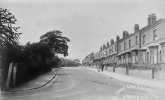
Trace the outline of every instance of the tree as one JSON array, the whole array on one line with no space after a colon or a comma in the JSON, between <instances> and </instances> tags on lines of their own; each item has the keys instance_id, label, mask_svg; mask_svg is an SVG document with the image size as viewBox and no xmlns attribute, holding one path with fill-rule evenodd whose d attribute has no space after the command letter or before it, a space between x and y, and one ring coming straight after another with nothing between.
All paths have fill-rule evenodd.
<instances>
[{"instance_id":1,"label":"tree","mask_svg":"<svg viewBox=\"0 0 165 100\"><path fill-rule=\"evenodd\" d=\"M18 39L21 33L18 33L17 29L18 31L19 27L14 27L15 22L17 21L13 14L11 13L6 9L0 8L0 22L1 20L0 25L0 35L2 38L1 40L0 38L0 42L2 46L5 46L9 44L13 45L17 44Z\"/></svg>"},{"instance_id":2,"label":"tree","mask_svg":"<svg viewBox=\"0 0 165 100\"><path fill-rule=\"evenodd\" d=\"M68 47L67 42L70 42L70 39L64 36L62 36L62 32L57 30L53 30L53 31L48 32L40 37L40 42L43 43L47 44L55 54L63 54L64 56L68 56Z\"/></svg>"},{"instance_id":3,"label":"tree","mask_svg":"<svg viewBox=\"0 0 165 100\"><path fill-rule=\"evenodd\" d=\"M70 59L60 58L60 66L64 67L65 66L72 67L81 65L80 60L78 59Z\"/></svg>"},{"instance_id":4,"label":"tree","mask_svg":"<svg viewBox=\"0 0 165 100\"><path fill-rule=\"evenodd\" d=\"M78 59L74 59L75 66L77 66L81 65L80 60Z\"/></svg>"},{"instance_id":5,"label":"tree","mask_svg":"<svg viewBox=\"0 0 165 100\"><path fill-rule=\"evenodd\" d=\"M46 63L50 61L50 58L51 60L54 56L54 55L50 49L49 49L47 45L39 42L35 43L31 43L33 44L28 43L24 46L24 50L23 50L25 58L26 57L24 61L29 63L30 65L31 63L31 67L39 67L37 66L44 67L48 67L45 65L49 65Z\"/></svg>"}]
</instances>

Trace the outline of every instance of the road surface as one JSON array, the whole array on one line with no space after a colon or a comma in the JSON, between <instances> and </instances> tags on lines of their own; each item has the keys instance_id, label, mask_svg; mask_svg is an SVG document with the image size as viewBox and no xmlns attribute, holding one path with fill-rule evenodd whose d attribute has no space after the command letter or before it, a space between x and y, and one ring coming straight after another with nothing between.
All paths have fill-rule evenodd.
<instances>
[{"instance_id":1,"label":"road surface","mask_svg":"<svg viewBox=\"0 0 165 100\"><path fill-rule=\"evenodd\" d=\"M43 88L33 90L29 91L24 91L12 93L1 93L1 95L0 99L3 100L165 100L165 98L163 92L165 90L159 90L135 85L127 83L117 80L111 78L92 71L84 68L61 68L58 73L56 80L54 80L50 86Z\"/></svg>"}]
</instances>

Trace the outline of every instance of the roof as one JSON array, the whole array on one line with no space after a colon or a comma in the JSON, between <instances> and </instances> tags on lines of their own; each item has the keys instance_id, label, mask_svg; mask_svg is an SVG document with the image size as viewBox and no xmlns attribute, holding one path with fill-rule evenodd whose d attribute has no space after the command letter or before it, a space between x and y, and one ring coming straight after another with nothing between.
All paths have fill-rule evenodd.
<instances>
[{"instance_id":1,"label":"roof","mask_svg":"<svg viewBox=\"0 0 165 100\"><path fill-rule=\"evenodd\" d=\"M140 29L140 32L144 32L159 24L165 21L165 19L160 19L156 21L156 23L151 26L148 25Z\"/></svg>"}]
</instances>

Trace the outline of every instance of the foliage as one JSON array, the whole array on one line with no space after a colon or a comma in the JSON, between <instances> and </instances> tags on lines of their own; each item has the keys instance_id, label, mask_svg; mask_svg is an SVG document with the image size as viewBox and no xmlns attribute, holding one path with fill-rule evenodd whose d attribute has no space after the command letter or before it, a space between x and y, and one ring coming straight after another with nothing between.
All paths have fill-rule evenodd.
<instances>
[{"instance_id":1,"label":"foliage","mask_svg":"<svg viewBox=\"0 0 165 100\"><path fill-rule=\"evenodd\" d=\"M17 82L18 84L28 80L34 77L43 73L44 72L50 71L52 67L57 67L59 63L59 59L57 55L56 57L54 54L47 45L39 42L35 43L27 43L27 44L23 46L19 46L19 45L16 47L11 45L7 47L3 50L4 60L5 58L3 65L3 72L6 72L2 75L6 77L8 69L9 63L12 62L17 63L18 65L17 78ZM5 79L2 80L5 82Z\"/></svg>"},{"instance_id":2,"label":"foliage","mask_svg":"<svg viewBox=\"0 0 165 100\"><path fill-rule=\"evenodd\" d=\"M62 67L69 66L67 67L72 67L81 65L80 60L78 59L72 59L74 60L70 59L60 58L60 66Z\"/></svg>"},{"instance_id":3,"label":"foliage","mask_svg":"<svg viewBox=\"0 0 165 100\"><path fill-rule=\"evenodd\" d=\"M52 51L57 54L63 54L64 56L68 56L68 47L67 42L71 41L69 40L70 39L64 36L62 36L62 32L57 30L53 30L53 31L48 32L40 37L40 42L43 43L47 44Z\"/></svg>"},{"instance_id":4,"label":"foliage","mask_svg":"<svg viewBox=\"0 0 165 100\"><path fill-rule=\"evenodd\" d=\"M60 62L60 60L57 54L62 54L65 56L69 55L68 54L68 47L67 42L71 41L69 39L68 37L62 36L62 32L57 30L48 32L46 34L42 35L39 42L33 43L28 42L25 46L24 44L23 46L18 44L18 40L21 33L17 33L19 32L17 31L19 27L15 27L13 26L17 20L15 18L7 9L4 9L0 8L0 21L1 19L0 28L0 43L2 44L0 47L2 46L4 48L0 48L2 52L0 52L2 57L2 64L0 62L0 68L3 70L3 78L1 82L3 81L4 83L2 84L5 84L7 75L8 68L10 63L13 62L13 63L17 63L18 67L17 72L17 81L16 83L21 81L26 80L35 75L37 75L37 73L42 74L42 72L49 71L52 67L56 67L59 66ZM3 67L2 69L1 66ZM2 40L1 38L2 36Z\"/></svg>"},{"instance_id":5,"label":"foliage","mask_svg":"<svg viewBox=\"0 0 165 100\"><path fill-rule=\"evenodd\" d=\"M17 42L19 37L21 33L18 33L18 31L19 27L14 27L15 22L17 21L14 15L11 14L13 13L11 13L6 9L4 9L0 8L0 22L1 20L0 25L0 34L2 38L1 40L0 38L0 44L1 42L2 46L5 46L9 44L16 45L17 45Z\"/></svg>"},{"instance_id":6,"label":"foliage","mask_svg":"<svg viewBox=\"0 0 165 100\"><path fill-rule=\"evenodd\" d=\"M25 55L23 56L26 56L26 62L24 62L25 64L28 60L28 64L31 64L28 66L34 67L38 67L42 68L46 67L50 67L51 64L50 63L52 62L54 55L54 54L47 45L39 42L37 43L31 43L33 44L28 43L24 46L24 50L23 50Z\"/></svg>"},{"instance_id":7,"label":"foliage","mask_svg":"<svg viewBox=\"0 0 165 100\"><path fill-rule=\"evenodd\" d=\"M8 68L10 62L20 62L21 60L21 56L22 54L21 49L22 47L18 45L18 40L21 33L18 33L18 31L19 27L15 27L14 24L15 24L17 20L16 19L12 13L11 13L6 9L0 8L0 58L1 62L0 63L0 67L2 71L1 70L2 74L1 80L2 82L1 86L2 85L4 81L5 83L5 78L7 74ZM18 59L15 59L16 58Z\"/></svg>"}]
</instances>

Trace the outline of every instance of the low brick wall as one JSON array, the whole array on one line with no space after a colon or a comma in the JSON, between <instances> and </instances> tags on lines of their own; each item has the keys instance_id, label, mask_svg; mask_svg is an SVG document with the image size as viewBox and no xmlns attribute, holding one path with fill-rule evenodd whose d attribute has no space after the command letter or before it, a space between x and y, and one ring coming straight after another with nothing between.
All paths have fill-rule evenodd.
<instances>
[{"instance_id":1,"label":"low brick wall","mask_svg":"<svg viewBox=\"0 0 165 100\"><path fill-rule=\"evenodd\" d=\"M132 68L132 65L131 67L128 71L128 75L139 78L148 79L152 79L152 68L140 68L136 67ZM165 64L159 64L154 66L157 67L157 66L159 67L155 69L157 70L154 70L154 80L165 81ZM120 65L121 66L115 67L115 72L121 74L126 75L126 67L124 67ZM113 66L111 65L107 65L109 66L104 66L104 70L111 72L113 72ZM95 66L95 68L100 68L97 66Z\"/></svg>"},{"instance_id":2,"label":"low brick wall","mask_svg":"<svg viewBox=\"0 0 165 100\"><path fill-rule=\"evenodd\" d=\"M132 76L146 79L152 79L152 71L150 70L142 70L134 69L130 69L129 71L129 75Z\"/></svg>"}]
</instances>

